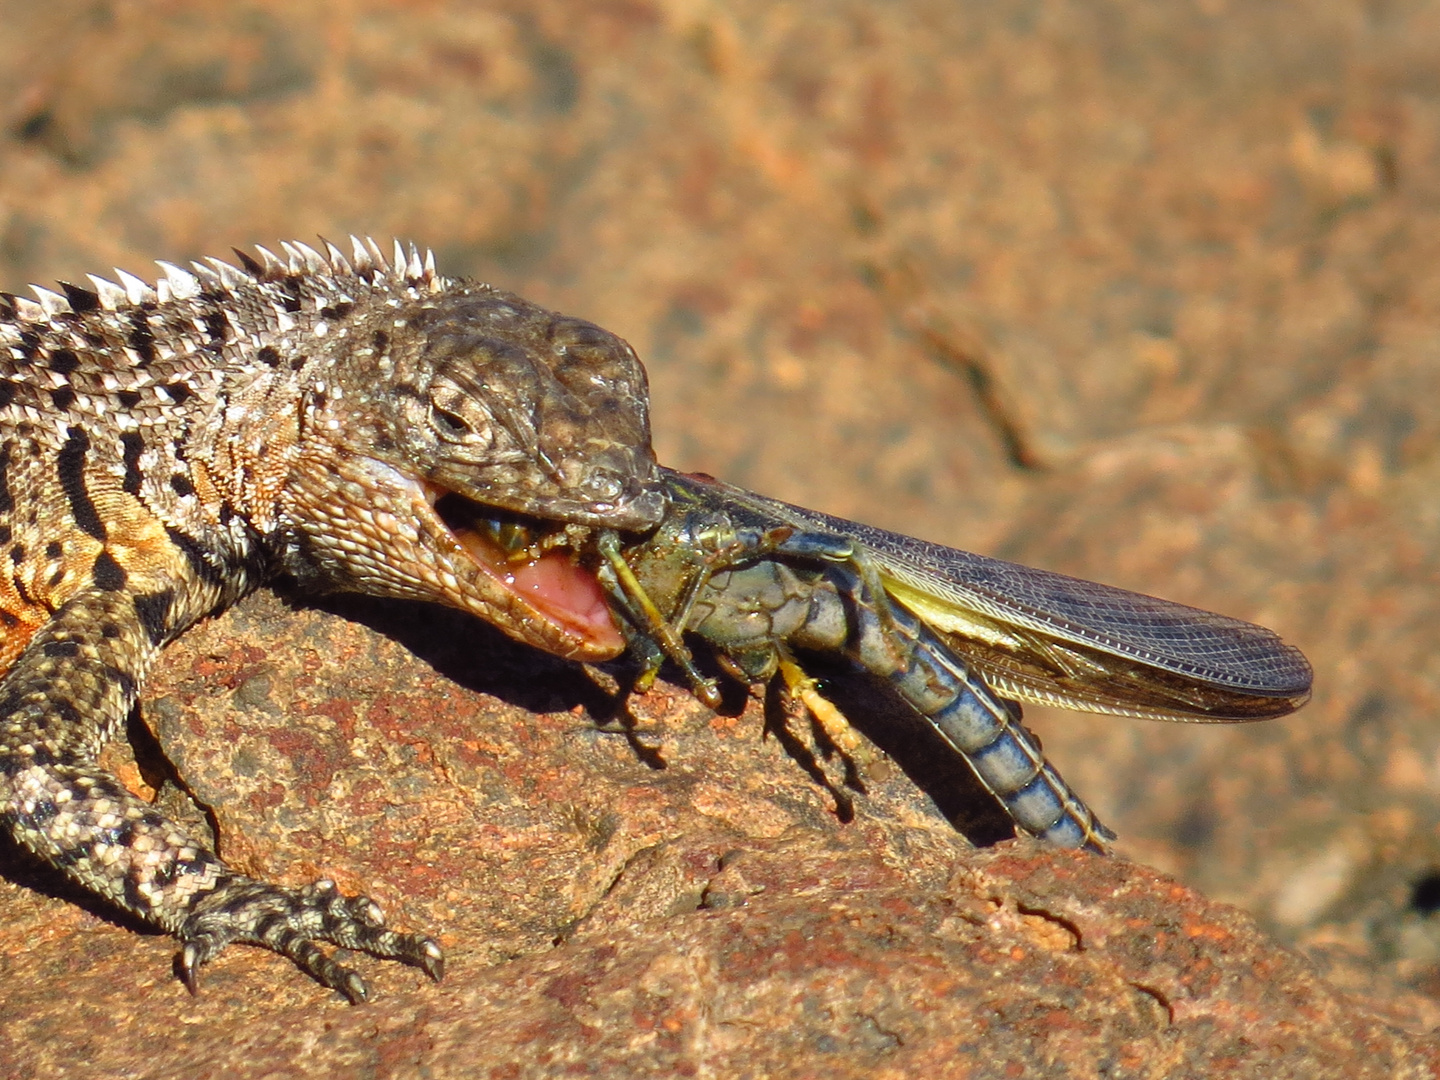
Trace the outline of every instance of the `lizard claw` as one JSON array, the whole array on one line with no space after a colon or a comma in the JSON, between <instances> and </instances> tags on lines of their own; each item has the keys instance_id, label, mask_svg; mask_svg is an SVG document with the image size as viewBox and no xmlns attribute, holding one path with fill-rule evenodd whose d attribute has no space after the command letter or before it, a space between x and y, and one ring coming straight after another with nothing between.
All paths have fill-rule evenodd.
<instances>
[{"instance_id":1,"label":"lizard claw","mask_svg":"<svg viewBox=\"0 0 1440 1080\"><path fill-rule=\"evenodd\" d=\"M445 963L443 953L438 943L429 938L424 938L420 943L420 951L415 963L437 984L443 980Z\"/></svg>"},{"instance_id":2,"label":"lizard claw","mask_svg":"<svg viewBox=\"0 0 1440 1080\"><path fill-rule=\"evenodd\" d=\"M200 955L201 951L198 945L192 941L185 944L177 961L178 972L182 981L192 997L199 995L198 975L199 967L203 961Z\"/></svg>"},{"instance_id":3,"label":"lizard claw","mask_svg":"<svg viewBox=\"0 0 1440 1080\"><path fill-rule=\"evenodd\" d=\"M367 985L361 977L353 971L347 971L342 980L342 984L335 988L346 997L351 1004L362 1004L368 1002L369 992Z\"/></svg>"},{"instance_id":4,"label":"lizard claw","mask_svg":"<svg viewBox=\"0 0 1440 1080\"><path fill-rule=\"evenodd\" d=\"M232 942L260 945L287 957L318 982L358 1004L369 1000L369 989L360 975L334 958L319 943L366 952L383 959L393 959L417 967L437 983L443 977L444 963L441 947L429 936L394 932L386 927L381 907L368 897L342 895L333 881L322 880L300 889L290 889L236 876L200 901L179 931L183 946L178 965L180 977L194 994L199 967Z\"/></svg>"}]
</instances>

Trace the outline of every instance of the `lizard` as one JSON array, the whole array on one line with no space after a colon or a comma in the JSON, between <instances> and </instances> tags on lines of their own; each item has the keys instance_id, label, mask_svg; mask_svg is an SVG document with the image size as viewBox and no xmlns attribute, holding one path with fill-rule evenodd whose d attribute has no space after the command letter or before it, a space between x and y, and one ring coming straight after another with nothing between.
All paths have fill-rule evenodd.
<instances>
[{"instance_id":1,"label":"lizard","mask_svg":"<svg viewBox=\"0 0 1440 1080\"><path fill-rule=\"evenodd\" d=\"M246 876L99 766L99 751L122 727L160 650L186 628L284 574L304 588L433 601L485 618L518 640L575 660L609 659L626 647L593 573L576 556L590 529L644 530L658 523L667 505L650 444L646 375L629 344L591 323L550 311L495 288L438 274L433 255L397 243L389 260L373 241L352 238L352 253L295 242L181 267L164 261L153 285L127 272L0 299L0 822L18 844L85 890L179 939L179 977L196 993L199 970L231 942L268 947L353 1003L368 999L367 983L327 945L414 965L439 982L445 958L432 936L393 931L372 899L342 894L328 879L295 889ZM518 562L502 543L507 520L539 539Z\"/></svg>"}]
</instances>

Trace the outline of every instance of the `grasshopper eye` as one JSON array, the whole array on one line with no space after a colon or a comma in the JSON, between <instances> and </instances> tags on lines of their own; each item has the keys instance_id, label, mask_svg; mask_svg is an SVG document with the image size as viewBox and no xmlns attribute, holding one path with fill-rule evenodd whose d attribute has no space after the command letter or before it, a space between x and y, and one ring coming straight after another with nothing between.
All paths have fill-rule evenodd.
<instances>
[{"instance_id":1,"label":"grasshopper eye","mask_svg":"<svg viewBox=\"0 0 1440 1080\"><path fill-rule=\"evenodd\" d=\"M478 523L483 534L489 537L505 554L508 562L523 561L530 558L530 550L536 539L534 530L526 524L514 521L495 519L482 519Z\"/></svg>"}]
</instances>

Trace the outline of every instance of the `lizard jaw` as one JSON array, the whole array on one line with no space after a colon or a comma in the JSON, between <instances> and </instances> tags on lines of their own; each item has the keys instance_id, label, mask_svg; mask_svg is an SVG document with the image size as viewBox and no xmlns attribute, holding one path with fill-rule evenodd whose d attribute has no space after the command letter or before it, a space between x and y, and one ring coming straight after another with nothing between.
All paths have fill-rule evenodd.
<instances>
[{"instance_id":1,"label":"lizard jaw","mask_svg":"<svg viewBox=\"0 0 1440 1080\"><path fill-rule=\"evenodd\" d=\"M484 575L546 621L560 628L573 646L567 654L578 659L608 659L622 652L626 644L611 614L605 594L595 574L577 564L572 550L562 545L563 531L555 529L548 538L539 531L539 519L526 519L518 528L507 518L508 530L495 519L496 510L443 487L426 483L424 492L432 513L468 559ZM528 542L508 550L497 538L507 532Z\"/></svg>"}]
</instances>

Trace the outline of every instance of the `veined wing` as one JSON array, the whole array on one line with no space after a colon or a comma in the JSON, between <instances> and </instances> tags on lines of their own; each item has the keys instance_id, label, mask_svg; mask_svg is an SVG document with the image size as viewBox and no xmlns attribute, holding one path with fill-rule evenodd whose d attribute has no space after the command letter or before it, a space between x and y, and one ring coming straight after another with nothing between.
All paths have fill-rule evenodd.
<instances>
[{"instance_id":1,"label":"veined wing","mask_svg":"<svg viewBox=\"0 0 1440 1080\"><path fill-rule=\"evenodd\" d=\"M1308 701L1312 672L1303 654L1265 627L1145 595L954 549L788 504L707 479L683 477L696 490L719 487L729 507L746 507L759 518L778 519L796 529L845 536L857 542L875 563L888 594L935 630L953 649L976 664L997 692L1017 699L1086 710L1154 718L1217 722L1267 719L1287 714ZM701 501L718 498L707 491Z\"/></svg>"}]
</instances>

